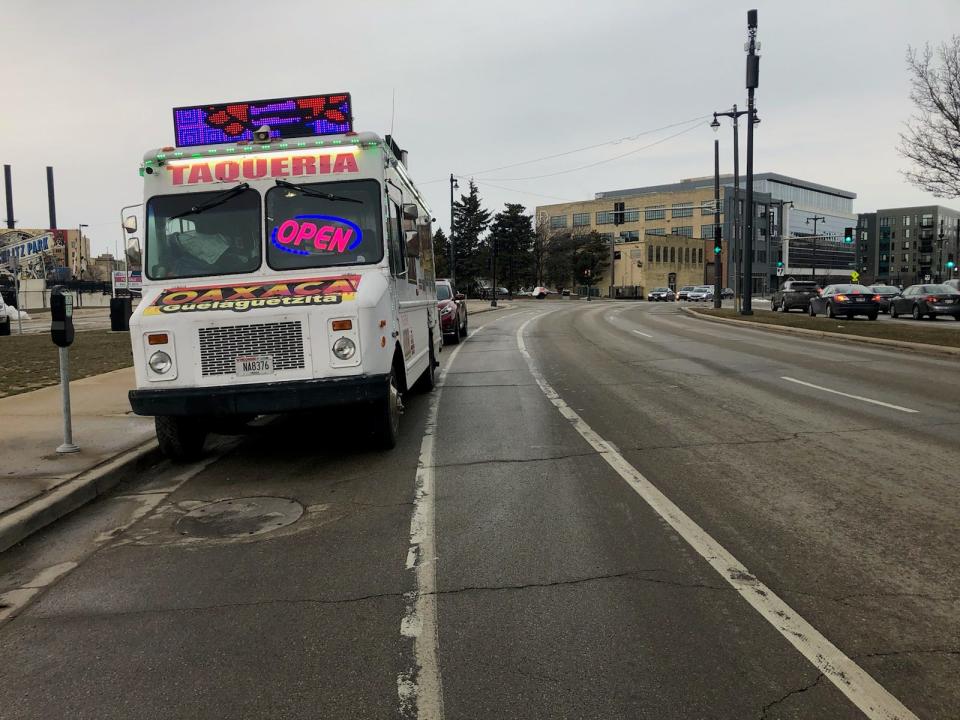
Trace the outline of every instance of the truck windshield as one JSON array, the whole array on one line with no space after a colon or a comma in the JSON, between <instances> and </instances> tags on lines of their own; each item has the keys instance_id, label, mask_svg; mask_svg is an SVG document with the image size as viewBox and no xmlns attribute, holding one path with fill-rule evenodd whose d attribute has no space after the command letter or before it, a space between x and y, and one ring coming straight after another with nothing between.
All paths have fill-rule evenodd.
<instances>
[{"instance_id":1,"label":"truck windshield","mask_svg":"<svg viewBox=\"0 0 960 720\"><path fill-rule=\"evenodd\" d=\"M246 189L231 195L222 191L156 196L147 202L144 265L147 277L157 280L247 273L255 271L261 264L260 217L260 194L254 190Z\"/></svg>"},{"instance_id":2,"label":"truck windshield","mask_svg":"<svg viewBox=\"0 0 960 720\"><path fill-rule=\"evenodd\" d=\"M266 218L267 260L270 267L278 270L378 263L383 257L380 184L372 180L359 180L296 185L288 184L272 188L266 192Z\"/></svg>"}]
</instances>

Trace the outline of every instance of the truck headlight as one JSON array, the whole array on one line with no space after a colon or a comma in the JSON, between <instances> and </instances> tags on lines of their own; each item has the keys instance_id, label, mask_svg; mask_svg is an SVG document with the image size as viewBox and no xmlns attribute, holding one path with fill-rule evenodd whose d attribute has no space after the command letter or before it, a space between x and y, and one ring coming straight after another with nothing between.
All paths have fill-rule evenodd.
<instances>
[{"instance_id":1,"label":"truck headlight","mask_svg":"<svg viewBox=\"0 0 960 720\"><path fill-rule=\"evenodd\" d=\"M165 374L172 368L172 359L166 352L158 351L151 355L148 361L149 368L158 374Z\"/></svg>"},{"instance_id":2,"label":"truck headlight","mask_svg":"<svg viewBox=\"0 0 960 720\"><path fill-rule=\"evenodd\" d=\"M341 337L333 343L332 352L341 360L348 360L352 358L356 351L355 343L350 339L345 337Z\"/></svg>"}]
</instances>

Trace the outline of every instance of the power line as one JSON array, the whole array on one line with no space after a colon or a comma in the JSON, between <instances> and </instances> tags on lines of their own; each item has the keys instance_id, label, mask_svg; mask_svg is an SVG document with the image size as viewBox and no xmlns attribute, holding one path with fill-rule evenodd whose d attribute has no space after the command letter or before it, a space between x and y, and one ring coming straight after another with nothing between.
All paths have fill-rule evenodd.
<instances>
[{"instance_id":1,"label":"power line","mask_svg":"<svg viewBox=\"0 0 960 720\"><path fill-rule=\"evenodd\" d=\"M474 180L475 184L495 188L503 191L525 195L529 195L564 202L576 202L571 199L516 189L498 185L488 182L485 180L481 179L479 180Z\"/></svg>"},{"instance_id":2,"label":"power line","mask_svg":"<svg viewBox=\"0 0 960 720\"><path fill-rule=\"evenodd\" d=\"M668 141L698 128L700 125L693 125L685 129L656 141L619 155L582 166L546 174L515 178L492 178L495 180L503 182L533 180L547 178L570 173L594 167L626 157L637 153Z\"/></svg>"},{"instance_id":3,"label":"power line","mask_svg":"<svg viewBox=\"0 0 960 720\"><path fill-rule=\"evenodd\" d=\"M710 117L705 115L683 121L644 131L628 136L545 156L484 170L454 175L459 178L464 178L544 161L610 145L633 141L643 136L693 123L697 123ZM440 178L423 182L417 184L424 185L447 181L449 178Z\"/></svg>"}]
</instances>

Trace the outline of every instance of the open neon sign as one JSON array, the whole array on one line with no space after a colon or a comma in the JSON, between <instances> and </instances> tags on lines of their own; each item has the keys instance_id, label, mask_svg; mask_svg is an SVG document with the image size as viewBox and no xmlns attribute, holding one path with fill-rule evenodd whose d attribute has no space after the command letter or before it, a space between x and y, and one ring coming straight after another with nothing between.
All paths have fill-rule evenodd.
<instances>
[{"instance_id":1,"label":"open neon sign","mask_svg":"<svg viewBox=\"0 0 960 720\"><path fill-rule=\"evenodd\" d=\"M362 231L356 223L343 218L327 215L305 214L284 221L273 229L271 236L271 243L280 250L297 255L323 254L333 252L341 253L355 250L362 242Z\"/></svg>"}]
</instances>

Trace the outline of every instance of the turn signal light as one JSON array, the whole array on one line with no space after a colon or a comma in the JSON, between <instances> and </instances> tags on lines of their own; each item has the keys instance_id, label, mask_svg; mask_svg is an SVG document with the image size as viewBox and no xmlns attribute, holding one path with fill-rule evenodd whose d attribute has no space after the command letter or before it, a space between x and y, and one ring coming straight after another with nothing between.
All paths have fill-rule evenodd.
<instances>
[{"instance_id":1,"label":"turn signal light","mask_svg":"<svg viewBox=\"0 0 960 720\"><path fill-rule=\"evenodd\" d=\"M839 302L845 302L849 299L848 298L847 296L842 294L837 294L834 299Z\"/></svg>"},{"instance_id":2,"label":"turn signal light","mask_svg":"<svg viewBox=\"0 0 960 720\"><path fill-rule=\"evenodd\" d=\"M872 299L874 301L879 302L883 299L882 298L879 294L875 295L874 295Z\"/></svg>"},{"instance_id":3,"label":"turn signal light","mask_svg":"<svg viewBox=\"0 0 960 720\"><path fill-rule=\"evenodd\" d=\"M149 334L147 337L149 345L163 345L169 343L168 335L165 333L159 333L155 334Z\"/></svg>"},{"instance_id":4,"label":"turn signal light","mask_svg":"<svg viewBox=\"0 0 960 720\"><path fill-rule=\"evenodd\" d=\"M347 331L352 329L352 322L349 318L344 320L336 320L332 321L332 329L335 331Z\"/></svg>"}]
</instances>

